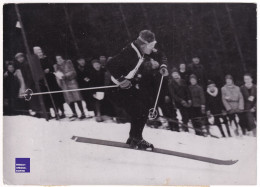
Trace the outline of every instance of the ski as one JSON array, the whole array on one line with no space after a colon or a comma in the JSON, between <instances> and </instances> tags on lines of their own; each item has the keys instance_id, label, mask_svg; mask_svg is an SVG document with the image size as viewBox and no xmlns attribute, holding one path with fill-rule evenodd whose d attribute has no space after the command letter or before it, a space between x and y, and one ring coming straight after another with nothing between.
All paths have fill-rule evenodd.
<instances>
[{"instance_id":1,"label":"ski","mask_svg":"<svg viewBox=\"0 0 260 187\"><path fill-rule=\"evenodd\" d=\"M223 160L206 157L190 154L174 151L164 149L154 148L153 151L149 151L136 149L134 150L144 151L154 153L164 154L166 155L175 156L198 161L205 162L213 164L222 165L231 165L235 164L238 160ZM98 139L87 138L85 137L73 136L71 139L76 141L77 142L93 144L108 146L131 149L128 144L120 142L111 141Z\"/></svg>"}]
</instances>

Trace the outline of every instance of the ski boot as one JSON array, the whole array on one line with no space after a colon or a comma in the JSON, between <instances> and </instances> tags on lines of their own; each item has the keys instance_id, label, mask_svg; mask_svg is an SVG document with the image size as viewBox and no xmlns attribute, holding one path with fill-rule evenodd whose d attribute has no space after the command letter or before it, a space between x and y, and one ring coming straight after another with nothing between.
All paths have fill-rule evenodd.
<instances>
[{"instance_id":1,"label":"ski boot","mask_svg":"<svg viewBox=\"0 0 260 187\"><path fill-rule=\"evenodd\" d=\"M140 139L132 138L132 140L130 144L130 147L134 149L137 149L149 151L153 151L154 147L153 144L152 144L148 142L143 139Z\"/></svg>"}]
</instances>

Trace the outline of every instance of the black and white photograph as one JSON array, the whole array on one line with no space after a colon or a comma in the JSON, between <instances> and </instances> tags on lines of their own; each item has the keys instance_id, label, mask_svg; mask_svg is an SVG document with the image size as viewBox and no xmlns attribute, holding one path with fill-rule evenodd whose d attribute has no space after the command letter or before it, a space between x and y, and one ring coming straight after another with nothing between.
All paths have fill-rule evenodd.
<instances>
[{"instance_id":1,"label":"black and white photograph","mask_svg":"<svg viewBox=\"0 0 260 187\"><path fill-rule=\"evenodd\" d=\"M2 4L3 18L2 80L3 162L3 184L10 185L160 185L257 185L257 4L252 2L118 2L44 3L40 2L34 3L21 2Z\"/></svg>"}]
</instances>

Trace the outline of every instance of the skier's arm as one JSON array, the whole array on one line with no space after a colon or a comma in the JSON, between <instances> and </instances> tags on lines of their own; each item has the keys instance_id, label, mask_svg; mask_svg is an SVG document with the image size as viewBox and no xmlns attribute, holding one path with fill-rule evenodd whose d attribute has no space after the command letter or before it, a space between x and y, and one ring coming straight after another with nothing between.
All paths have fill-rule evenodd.
<instances>
[{"instance_id":1,"label":"skier's arm","mask_svg":"<svg viewBox=\"0 0 260 187\"><path fill-rule=\"evenodd\" d=\"M124 63L122 59L121 59L119 55L117 55L107 62L106 67L111 74L116 80L120 81L119 79L123 77L122 72L122 63Z\"/></svg>"}]
</instances>

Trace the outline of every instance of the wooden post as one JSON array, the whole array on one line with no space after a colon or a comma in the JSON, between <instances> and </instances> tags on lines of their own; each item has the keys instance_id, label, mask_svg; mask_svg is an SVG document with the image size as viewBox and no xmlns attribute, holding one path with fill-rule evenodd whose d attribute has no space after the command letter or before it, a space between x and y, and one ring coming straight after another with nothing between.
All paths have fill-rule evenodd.
<instances>
[{"instance_id":1,"label":"wooden post","mask_svg":"<svg viewBox=\"0 0 260 187\"><path fill-rule=\"evenodd\" d=\"M32 55L29 49L29 47L27 39L26 34L21 17L19 9L17 4L15 4L15 9L17 16L19 22L20 22L22 34L23 39L27 54L28 60L27 58L31 71L33 71L32 64ZM45 118L48 122L48 117L47 115L45 106L43 100L42 96L39 96L40 104L41 107ZM37 92L41 92L38 82L34 79L35 87L37 91Z\"/></svg>"}]
</instances>

